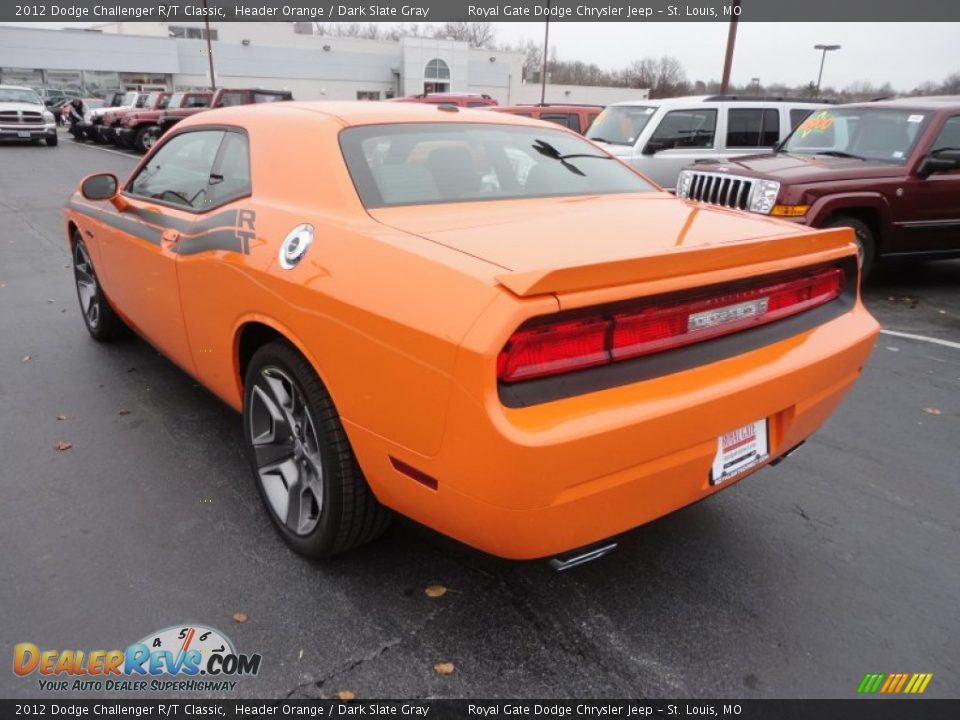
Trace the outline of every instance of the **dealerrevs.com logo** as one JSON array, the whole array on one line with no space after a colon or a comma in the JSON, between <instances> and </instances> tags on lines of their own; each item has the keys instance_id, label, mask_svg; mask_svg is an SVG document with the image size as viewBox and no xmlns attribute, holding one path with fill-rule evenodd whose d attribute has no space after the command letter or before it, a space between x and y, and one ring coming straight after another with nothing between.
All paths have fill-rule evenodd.
<instances>
[{"instance_id":1,"label":"dealerrevs.com logo","mask_svg":"<svg viewBox=\"0 0 960 720\"><path fill-rule=\"evenodd\" d=\"M213 628L197 625L172 626L150 635L122 650L73 650L41 649L33 643L20 643L15 646L13 668L15 674L27 678L36 672L40 691L104 691L108 692L179 691L233 691L238 681L232 678L257 675L260 667L261 654L238 654L232 643L224 634Z\"/></svg>"}]
</instances>

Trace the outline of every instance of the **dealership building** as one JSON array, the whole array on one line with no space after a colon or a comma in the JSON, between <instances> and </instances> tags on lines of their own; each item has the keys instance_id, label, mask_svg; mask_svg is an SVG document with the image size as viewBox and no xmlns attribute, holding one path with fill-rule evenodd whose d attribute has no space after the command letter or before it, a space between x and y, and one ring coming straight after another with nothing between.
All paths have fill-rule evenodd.
<instances>
[{"instance_id":1,"label":"dealership building","mask_svg":"<svg viewBox=\"0 0 960 720\"><path fill-rule=\"evenodd\" d=\"M297 100L374 100L431 92L466 92L487 94L504 104L540 101L540 85L524 83L522 53L472 48L465 42L449 39L406 37L396 40L375 40L316 34L313 22L229 22L209 24L216 85L290 90ZM181 90L210 87L210 76L205 27L203 22L121 22L101 25L88 30L54 30L0 26L0 83L59 88L87 96L100 95L115 88ZM547 102L602 103L646 97L646 90L547 86Z\"/></svg>"}]
</instances>

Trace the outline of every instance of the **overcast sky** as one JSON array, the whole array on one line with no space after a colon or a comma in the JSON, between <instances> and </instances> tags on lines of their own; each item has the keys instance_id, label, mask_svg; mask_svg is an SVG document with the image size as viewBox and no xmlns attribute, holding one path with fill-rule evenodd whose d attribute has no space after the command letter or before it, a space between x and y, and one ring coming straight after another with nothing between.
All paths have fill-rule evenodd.
<instances>
[{"instance_id":1,"label":"overcast sky","mask_svg":"<svg viewBox=\"0 0 960 720\"><path fill-rule=\"evenodd\" d=\"M762 85L781 81L792 86L816 80L821 54L813 49L814 44L841 44L843 49L828 55L823 81L824 87L842 88L861 79L879 85L889 81L897 90L908 90L925 81L941 81L951 73L960 71L960 23L756 23L740 22L731 81L742 85L759 76ZM673 55L682 62L689 81L720 79L728 26L722 22L694 23L584 23L552 22L550 40L561 59L590 61L606 69L617 69L645 56ZM544 24L520 22L495 24L498 40L513 42L528 38L542 43ZM92 23L19 23L35 27L88 26Z\"/></svg>"}]
</instances>

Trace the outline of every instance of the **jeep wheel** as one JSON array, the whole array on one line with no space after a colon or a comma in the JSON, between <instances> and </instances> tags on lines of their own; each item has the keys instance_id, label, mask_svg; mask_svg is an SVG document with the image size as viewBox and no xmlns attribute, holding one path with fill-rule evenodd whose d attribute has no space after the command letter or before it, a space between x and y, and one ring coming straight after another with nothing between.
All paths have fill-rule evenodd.
<instances>
[{"instance_id":1,"label":"jeep wheel","mask_svg":"<svg viewBox=\"0 0 960 720\"><path fill-rule=\"evenodd\" d=\"M58 145L58 136L54 134L46 137L46 145L50 147L54 147Z\"/></svg>"},{"instance_id":2,"label":"jeep wheel","mask_svg":"<svg viewBox=\"0 0 960 720\"><path fill-rule=\"evenodd\" d=\"M871 271L875 258L876 247L873 233L868 225L858 218L842 215L838 215L830 219L824 226L825 228L848 227L854 230L856 243L861 266L861 279L865 280Z\"/></svg>"},{"instance_id":3,"label":"jeep wheel","mask_svg":"<svg viewBox=\"0 0 960 720\"><path fill-rule=\"evenodd\" d=\"M387 526L390 514L373 495L359 467L330 396L310 364L289 344L277 341L264 345L251 358L245 377L243 412L244 436L255 481L272 522L287 544L298 553L313 558L329 557L365 543L379 536Z\"/></svg>"},{"instance_id":4,"label":"jeep wheel","mask_svg":"<svg viewBox=\"0 0 960 720\"><path fill-rule=\"evenodd\" d=\"M133 141L133 147L141 153L145 153L149 151L156 142L159 137L159 127L155 125L140 127L137 131Z\"/></svg>"}]
</instances>

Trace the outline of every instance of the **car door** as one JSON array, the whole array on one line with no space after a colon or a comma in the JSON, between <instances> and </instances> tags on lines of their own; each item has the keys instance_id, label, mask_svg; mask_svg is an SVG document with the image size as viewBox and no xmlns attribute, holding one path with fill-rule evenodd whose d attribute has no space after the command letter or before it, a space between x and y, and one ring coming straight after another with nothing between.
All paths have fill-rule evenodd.
<instances>
[{"instance_id":1,"label":"car door","mask_svg":"<svg viewBox=\"0 0 960 720\"><path fill-rule=\"evenodd\" d=\"M912 174L904 189L901 226L902 250L908 252L942 252L960 249L960 169L932 174L924 178ZM960 114L948 117L932 143L928 155L939 150L951 148L960 150Z\"/></svg>"},{"instance_id":2,"label":"car door","mask_svg":"<svg viewBox=\"0 0 960 720\"><path fill-rule=\"evenodd\" d=\"M224 130L198 129L175 134L154 152L127 184L122 194L126 206L111 218L114 231L102 246L111 291L114 300L137 330L156 347L191 373L193 369L182 313L176 267L182 238L190 235L200 215L209 209L212 187L214 161L224 136Z\"/></svg>"},{"instance_id":3,"label":"car door","mask_svg":"<svg viewBox=\"0 0 960 720\"><path fill-rule=\"evenodd\" d=\"M670 190L674 189L680 169L699 160L713 160L719 157L716 141L717 133L722 130L718 125L718 108L693 108L672 110L664 114L641 150L641 155L631 159L638 169L663 187Z\"/></svg>"}]
</instances>

